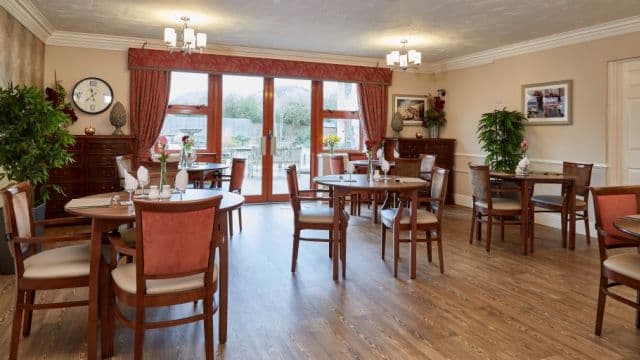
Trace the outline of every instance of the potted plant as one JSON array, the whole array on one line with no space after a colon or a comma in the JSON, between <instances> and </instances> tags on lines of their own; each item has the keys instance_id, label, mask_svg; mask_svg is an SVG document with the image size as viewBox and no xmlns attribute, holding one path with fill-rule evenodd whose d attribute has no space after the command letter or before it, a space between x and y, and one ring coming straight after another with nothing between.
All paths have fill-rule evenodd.
<instances>
[{"instance_id":1,"label":"potted plant","mask_svg":"<svg viewBox=\"0 0 640 360\"><path fill-rule=\"evenodd\" d=\"M0 178L18 182L28 180L33 188L31 203L34 207L39 204L43 204L50 196L48 191L52 189L62 194L62 190L59 186L47 184L51 169L61 168L73 161L71 154L67 153L67 148L74 143L74 139L64 126L71 123L71 117L61 109L45 99L42 91L34 87L21 85L17 86L10 85L6 88L0 88L0 166L2 170Z\"/></svg>"},{"instance_id":2,"label":"potted plant","mask_svg":"<svg viewBox=\"0 0 640 360\"><path fill-rule=\"evenodd\" d=\"M479 122L477 131L478 139L481 145L482 150L487 153L485 163L490 166L492 170L503 172L514 172L522 156L521 144L523 141L524 124L527 120L523 113L516 111L509 111L505 108L483 114Z\"/></svg>"},{"instance_id":3,"label":"potted plant","mask_svg":"<svg viewBox=\"0 0 640 360\"><path fill-rule=\"evenodd\" d=\"M427 99L427 103L428 107L425 115L424 126L430 129L430 138L439 138L439 129L446 124L446 113L444 110L445 100L440 96L433 96L430 94L428 94Z\"/></svg>"}]
</instances>

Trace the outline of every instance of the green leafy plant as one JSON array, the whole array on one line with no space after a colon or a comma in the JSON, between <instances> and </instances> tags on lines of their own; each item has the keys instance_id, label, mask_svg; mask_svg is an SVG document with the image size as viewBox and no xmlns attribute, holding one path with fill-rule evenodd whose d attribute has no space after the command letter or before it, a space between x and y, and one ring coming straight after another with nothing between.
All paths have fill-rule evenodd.
<instances>
[{"instance_id":1,"label":"green leafy plant","mask_svg":"<svg viewBox=\"0 0 640 360\"><path fill-rule=\"evenodd\" d=\"M483 114L479 122L477 131L478 139L481 145L482 150L488 153L484 162L496 171L509 172L514 171L522 156L521 144L523 140L524 124L527 119L520 111L509 111L505 108Z\"/></svg>"},{"instance_id":2,"label":"green leafy plant","mask_svg":"<svg viewBox=\"0 0 640 360\"><path fill-rule=\"evenodd\" d=\"M74 143L74 139L64 126L71 123L71 118L60 109L53 106L51 102L45 100L42 91L36 88L22 85L16 86L9 84L7 88L0 88L0 165L2 169L0 173L0 179L7 178L11 181L29 181L32 187L40 189L39 198L31 200L33 205L36 201L46 201L49 197L49 191L52 187L57 192L62 193L62 189L58 186L47 185L51 169L61 168L73 161L71 154L67 153L67 148Z\"/></svg>"}]
</instances>

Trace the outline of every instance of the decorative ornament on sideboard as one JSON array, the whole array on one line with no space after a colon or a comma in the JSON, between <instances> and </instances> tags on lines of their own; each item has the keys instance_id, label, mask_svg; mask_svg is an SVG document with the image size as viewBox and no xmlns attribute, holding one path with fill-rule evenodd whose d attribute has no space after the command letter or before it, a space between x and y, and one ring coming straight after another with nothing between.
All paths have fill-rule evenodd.
<instances>
[{"instance_id":1,"label":"decorative ornament on sideboard","mask_svg":"<svg viewBox=\"0 0 640 360\"><path fill-rule=\"evenodd\" d=\"M394 132L394 137L399 137L402 130L404 126L403 120L401 115L400 112L395 112L392 118L391 125L391 127Z\"/></svg>"},{"instance_id":2,"label":"decorative ornament on sideboard","mask_svg":"<svg viewBox=\"0 0 640 360\"><path fill-rule=\"evenodd\" d=\"M113 135L125 135L121 128L126 124L127 120L127 113L122 103L118 101L113 107L110 113L110 123L116 128L112 134Z\"/></svg>"},{"instance_id":3,"label":"decorative ornament on sideboard","mask_svg":"<svg viewBox=\"0 0 640 360\"><path fill-rule=\"evenodd\" d=\"M88 127L85 127L84 131L86 135L90 135L88 136L94 135L96 130L95 129L92 124Z\"/></svg>"}]
</instances>

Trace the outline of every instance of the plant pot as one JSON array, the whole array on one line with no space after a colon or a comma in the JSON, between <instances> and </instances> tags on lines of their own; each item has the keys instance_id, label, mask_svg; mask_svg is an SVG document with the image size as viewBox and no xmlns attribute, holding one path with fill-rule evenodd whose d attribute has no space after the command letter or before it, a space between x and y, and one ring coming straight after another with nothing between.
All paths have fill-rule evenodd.
<instances>
[{"instance_id":1,"label":"plant pot","mask_svg":"<svg viewBox=\"0 0 640 360\"><path fill-rule=\"evenodd\" d=\"M439 129L441 129L437 126L434 126L429 128L430 134L430 138L439 138Z\"/></svg>"},{"instance_id":2,"label":"plant pot","mask_svg":"<svg viewBox=\"0 0 640 360\"><path fill-rule=\"evenodd\" d=\"M9 275L15 273L14 261L9 248L9 242L5 238L6 230L4 222L4 217L0 217L0 234L2 234L2 240L0 240L0 275ZM45 220L46 204L44 203L32 209L34 218L34 221ZM39 236L44 234L44 227L36 227L34 235Z\"/></svg>"}]
</instances>

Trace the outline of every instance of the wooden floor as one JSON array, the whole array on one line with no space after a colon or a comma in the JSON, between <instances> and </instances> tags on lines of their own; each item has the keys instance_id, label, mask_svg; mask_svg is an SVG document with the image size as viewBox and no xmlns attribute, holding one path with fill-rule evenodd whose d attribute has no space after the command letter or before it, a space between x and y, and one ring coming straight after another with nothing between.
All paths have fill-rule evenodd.
<instances>
[{"instance_id":1,"label":"wooden floor","mask_svg":"<svg viewBox=\"0 0 640 360\"><path fill-rule=\"evenodd\" d=\"M427 263L425 245L419 248L418 279L409 280L408 245L402 247L399 278L393 279L391 255L383 262L380 257L380 227L372 225L369 217L353 217L349 226L347 280L333 282L327 244L302 242L295 276L290 273L292 218L291 209L285 203L264 206L246 206L243 211L245 230L232 239L230 247L230 305L228 342L224 345L216 343L217 357L231 359L406 359L410 358L493 359L640 359L640 331L634 327L635 310L611 300L607 304L602 338L593 335L599 270L596 244L586 245L583 237L578 235L576 251L561 249L559 231L541 226L537 228L537 248L534 255L522 256L516 227L509 227L506 242L501 243L496 230L491 254L486 254L483 244L468 245L470 209L453 206L446 208L444 229L445 275L440 274L436 263ZM86 307L35 313L31 337L21 340L21 358L73 359L85 357ZM198 323L169 329L151 330L146 332L145 353L148 359L195 359L203 357L202 324ZM14 298L13 276L0 276L0 358L7 352ZM117 327L116 358L131 359L133 352L133 331ZM37 299L57 300L86 296L86 289L38 294ZM154 318L193 312L192 304L152 312ZM392 254L392 245L389 241L386 254Z\"/></svg>"}]
</instances>

